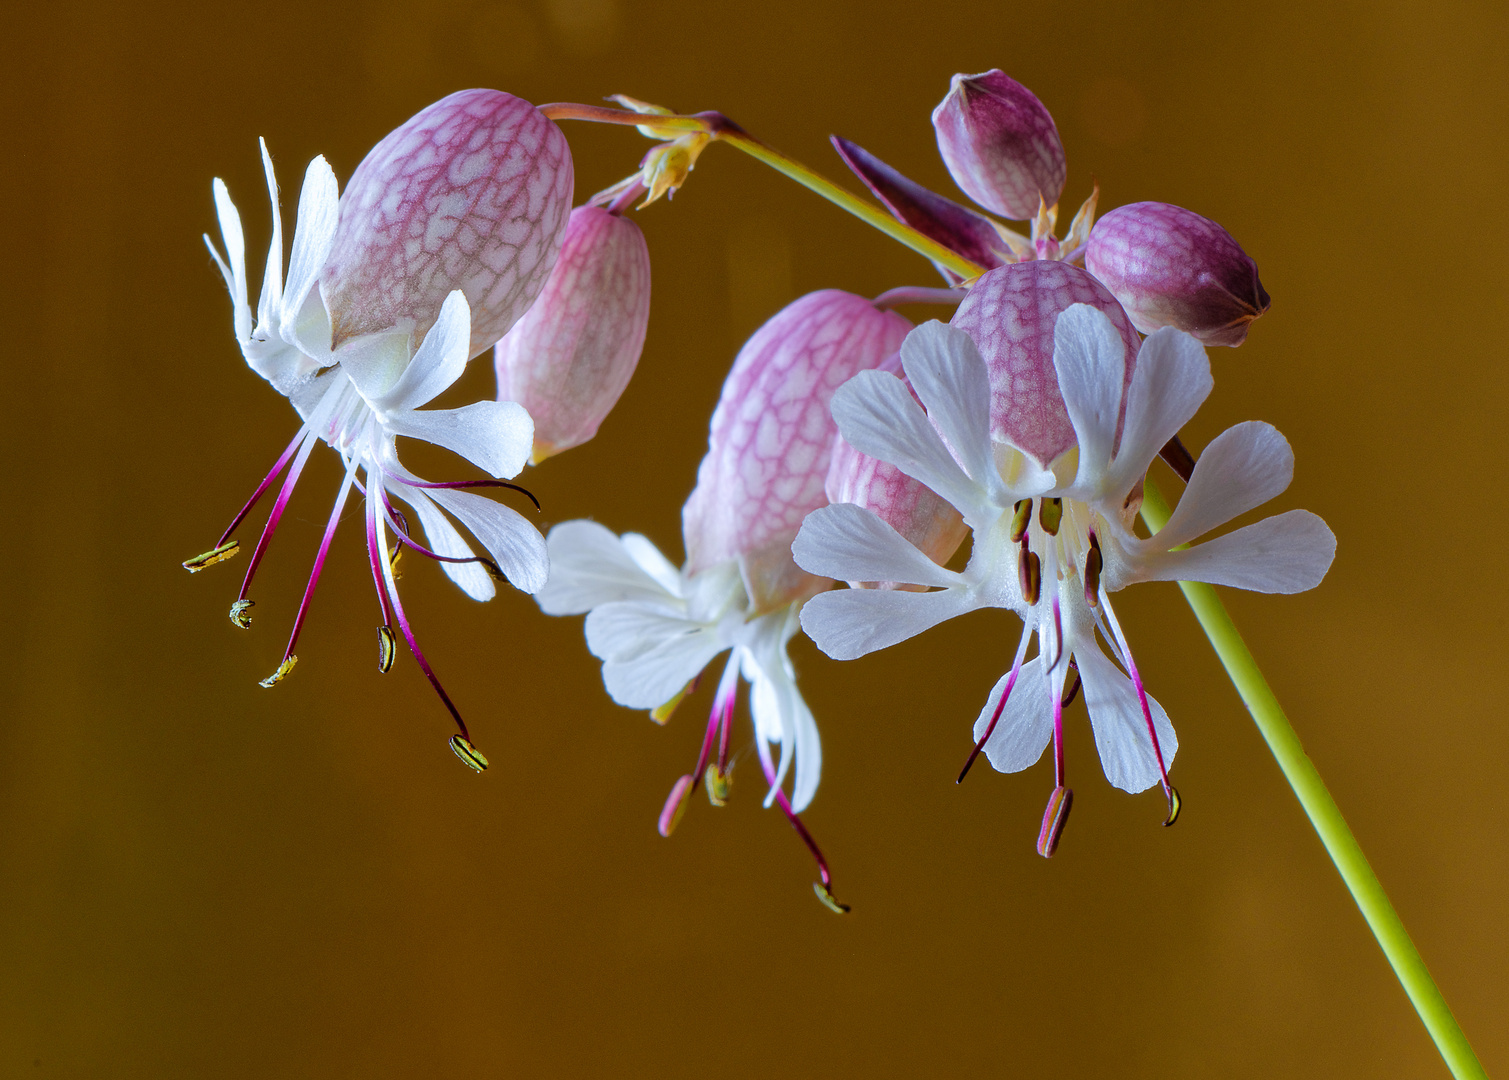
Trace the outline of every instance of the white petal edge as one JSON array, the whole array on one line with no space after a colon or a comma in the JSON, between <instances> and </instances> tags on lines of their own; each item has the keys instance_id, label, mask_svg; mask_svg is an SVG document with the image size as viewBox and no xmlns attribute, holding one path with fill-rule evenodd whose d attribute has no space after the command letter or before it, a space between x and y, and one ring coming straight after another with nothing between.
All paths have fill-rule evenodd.
<instances>
[{"instance_id":1,"label":"white petal edge","mask_svg":"<svg viewBox=\"0 0 1509 1080\"><path fill-rule=\"evenodd\" d=\"M433 503L425 491L401 484L388 482L387 490L416 510L422 527L425 546L437 554L451 558L473 558L475 553L456 529ZM444 561L439 563L446 574L472 599L486 602L496 594L492 579L481 565L475 562L452 562Z\"/></svg>"},{"instance_id":2,"label":"white petal edge","mask_svg":"<svg viewBox=\"0 0 1509 1080\"><path fill-rule=\"evenodd\" d=\"M989 415L990 389L986 365L976 345L966 332L934 320L910 331L901 348L903 369L927 411L927 416L952 449L955 457L972 480L991 491L1000 484L992 453Z\"/></svg>"},{"instance_id":3,"label":"white petal edge","mask_svg":"<svg viewBox=\"0 0 1509 1080\"><path fill-rule=\"evenodd\" d=\"M533 442L534 423L526 410L516 402L481 401L455 409L404 411L383 416L383 425L392 434L420 439L453 451L498 478L506 479L517 475L527 462Z\"/></svg>"},{"instance_id":4,"label":"white petal edge","mask_svg":"<svg viewBox=\"0 0 1509 1080\"><path fill-rule=\"evenodd\" d=\"M810 573L842 581L891 581L941 587L956 585L962 582L960 575L939 566L873 512L853 504L841 503L819 508L806 517L792 545L792 553L798 565Z\"/></svg>"},{"instance_id":5,"label":"white petal edge","mask_svg":"<svg viewBox=\"0 0 1509 1080\"><path fill-rule=\"evenodd\" d=\"M981 606L971 589L953 588L935 592L912 592L845 589L822 593L807 601L801 611L801 627L824 653L837 660L854 659L910 638L946 620Z\"/></svg>"},{"instance_id":6,"label":"white petal edge","mask_svg":"<svg viewBox=\"0 0 1509 1080\"><path fill-rule=\"evenodd\" d=\"M1295 510L1266 519L1185 550L1161 553L1136 561L1132 580L1198 581L1267 593L1290 594L1312 589L1321 582L1335 557L1336 537L1321 518L1305 510Z\"/></svg>"},{"instance_id":7,"label":"white petal edge","mask_svg":"<svg viewBox=\"0 0 1509 1080\"><path fill-rule=\"evenodd\" d=\"M1129 792L1139 792L1161 782L1161 775L1139 699L1131 680L1108 660L1094 641L1085 641L1075 653L1097 748L1106 777L1112 785ZM1147 700L1157 733L1165 767L1171 769L1178 747L1177 737L1165 710L1149 694Z\"/></svg>"},{"instance_id":8,"label":"white petal edge","mask_svg":"<svg viewBox=\"0 0 1509 1080\"><path fill-rule=\"evenodd\" d=\"M516 511L491 499L464 491L431 488L430 495L441 506L456 517L476 537L514 587L525 593L536 593L547 581L549 564L545 541L536 527Z\"/></svg>"},{"instance_id":9,"label":"white petal edge","mask_svg":"<svg viewBox=\"0 0 1509 1080\"><path fill-rule=\"evenodd\" d=\"M1079 455L1075 489L1088 490L1094 487L1108 467L1120 412L1121 394L1126 372L1126 345L1106 314L1087 304L1073 304L1060 314L1055 321L1053 358L1061 395L1075 432Z\"/></svg>"},{"instance_id":10,"label":"white petal edge","mask_svg":"<svg viewBox=\"0 0 1509 1080\"><path fill-rule=\"evenodd\" d=\"M247 294L244 235L238 211L231 200L224 182L217 177L211 185L230 271L229 287L232 295L234 327L238 342L248 341L252 330L252 317Z\"/></svg>"},{"instance_id":11,"label":"white petal edge","mask_svg":"<svg viewBox=\"0 0 1509 1080\"><path fill-rule=\"evenodd\" d=\"M1214 387L1208 358L1197 338L1167 326L1154 332L1142 343L1128 394L1121 442L1101 496L1123 497L1144 474L1164 445L1192 418Z\"/></svg>"},{"instance_id":12,"label":"white petal edge","mask_svg":"<svg viewBox=\"0 0 1509 1080\"><path fill-rule=\"evenodd\" d=\"M1043 677L1041 659L1034 658L1023 665L991 737L983 749L993 768L1002 772L1019 772L1035 764L1041 757L1052 736L1052 711L1048 687ZM977 741L984 735L1010 676L1009 670L993 687L973 727L973 738Z\"/></svg>"},{"instance_id":13,"label":"white petal edge","mask_svg":"<svg viewBox=\"0 0 1509 1080\"><path fill-rule=\"evenodd\" d=\"M1186 488L1166 525L1146 543L1165 551L1196 538L1277 496L1288 487L1293 477L1294 455L1285 437L1266 422L1241 422L1221 433L1204 449Z\"/></svg>"},{"instance_id":14,"label":"white petal edge","mask_svg":"<svg viewBox=\"0 0 1509 1080\"><path fill-rule=\"evenodd\" d=\"M426 404L452 385L464 371L469 356L470 310L463 291L457 289L448 294L435 321L402 374L380 399L373 401L374 407L384 410L412 410Z\"/></svg>"},{"instance_id":15,"label":"white petal edge","mask_svg":"<svg viewBox=\"0 0 1509 1080\"><path fill-rule=\"evenodd\" d=\"M269 327L281 306L283 249L279 195L272 162L264 139L259 137L259 145L270 200L272 233L264 271L263 284L257 308L257 321L259 329Z\"/></svg>"},{"instance_id":16,"label":"white petal edge","mask_svg":"<svg viewBox=\"0 0 1509 1080\"><path fill-rule=\"evenodd\" d=\"M308 166L301 192L287 278L283 291L280 312L280 326L296 321L331 252L338 225L338 182L326 159L318 155Z\"/></svg>"},{"instance_id":17,"label":"white petal edge","mask_svg":"<svg viewBox=\"0 0 1509 1080\"><path fill-rule=\"evenodd\" d=\"M545 587L535 594L538 604L547 615L580 615L605 603L633 600L674 605L679 598L669 591L634 558L626 543L604 526L588 520L574 520L555 525L546 538L550 567Z\"/></svg>"}]
</instances>

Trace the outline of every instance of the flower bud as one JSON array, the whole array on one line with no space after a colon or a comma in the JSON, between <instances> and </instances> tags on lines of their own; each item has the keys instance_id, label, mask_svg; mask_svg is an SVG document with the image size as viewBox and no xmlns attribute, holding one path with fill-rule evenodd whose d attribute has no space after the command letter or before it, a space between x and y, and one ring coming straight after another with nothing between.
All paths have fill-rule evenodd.
<instances>
[{"instance_id":1,"label":"flower bud","mask_svg":"<svg viewBox=\"0 0 1509 1080\"><path fill-rule=\"evenodd\" d=\"M1145 334L1167 325L1192 334L1205 345L1239 346L1245 340L1250 322L1266 312L1271 302L1259 279L1256 264L1224 228L1207 218L1173 205L1155 202L1142 202L1119 207L1100 218L1091 231L1084 264L1121 302L1136 328Z\"/></svg>"},{"instance_id":2,"label":"flower bud","mask_svg":"<svg viewBox=\"0 0 1509 1080\"><path fill-rule=\"evenodd\" d=\"M426 108L380 141L359 165L340 200L340 220L332 252L321 275L320 288L332 325L332 349L354 336L397 329L409 331L418 342L434 322L448 293L461 288L471 309L471 357L499 340L527 309L541 289L555 261L571 203L573 176L569 148L557 126L522 99L497 91L476 89L457 92Z\"/></svg>"},{"instance_id":3,"label":"flower bud","mask_svg":"<svg viewBox=\"0 0 1509 1080\"><path fill-rule=\"evenodd\" d=\"M931 114L941 155L956 183L976 203L1011 220L1027 220L1037 213L1040 203L1056 205L1066 178L1065 152L1052 117L1034 94L996 68L978 75L954 75L949 93Z\"/></svg>"},{"instance_id":4,"label":"flower bud","mask_svg":"<svg viewBox=\"0 0 1509 1080\"><path fill-rule=\"evenodd\" d=\"M650 262L643 235L635 223L595 206L580 206L571 212L558 260L536 302L497 345L495 356L499 398L523 404L534 420L533 462L590 440L627 385L638 362L646 334L650 300Z\"/></svg>"},{"instance_id":5,"label":"flower bud","mask_svg":"<svg viewBox=\"0 0 1509 1080\"><path fill-rule=\"evenodd\" d=\"M1129 319L1108 289L1084 270L1059 261L1030 261L994 269L979 277L950 322L970 335L985 359L990 378L992 435L1029 455L1044 467L1075 445L1076 435L1061 396L1053 359L1055 325L1059 314L1076 303L1088 303L1107 314L1126 345L1125 387L1129 385L1140 341Z\"/></svg>"},{"instance_id":6,"label":"flower bud","mask_svg":"<svg viewBox=\"0 0 1509 1080\"><path fill-rule=\"evenodd\" d=\"M968 533L960 512L933 491L892 464L875 459L853 448L841 435L836 435L825 485L827 500L831 503L852 503L870 510L937 563L945 565ZM898 352L889 357L876 368L906 381ZM924 586L884 582L850 582L851 586L922 591Z\"/></svg>"},{"instance_id":7,"label":"flower bud","mask_svg":"<svg viewBox=\"0 0 1509 1080\"><path fill-rule=\"evenodd\" d=\"M726 380L711 423L708 451L699 468L697 486L682 511L688 576L727 560L738 559L755 611L771 610L819 587L818 580L795 567L789 547L806 514L827 502L824 490L836 428L829 411L833 392L857 372L874 367L898 349L912 325L894 312L877 310L867 299L837 290L822 290L797 299L762 326L742 347Z\"/></svg>"}]
</instances>

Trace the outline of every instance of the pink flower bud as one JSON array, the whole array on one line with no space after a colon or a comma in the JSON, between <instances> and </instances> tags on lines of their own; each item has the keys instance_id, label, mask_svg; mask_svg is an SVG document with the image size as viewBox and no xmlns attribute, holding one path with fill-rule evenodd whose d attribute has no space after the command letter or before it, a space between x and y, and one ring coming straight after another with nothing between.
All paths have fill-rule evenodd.
<instances>
[{"instance_id":1,"label":"pink flower bud","mask_svg":"<svg viewBox=\"0 0 1509 1080\"><path fill-rule=\"evenodd\" d=\"M598 207L580 206L571 212L558 260L536 302L497 345L498 399L522 403L534 420L534 462L590 440L627 385L639 360L648 324L650 297L650 261L643 235L635 223Z\"/></svg>"},{"instance_id":2,"label":"pink flower bud","mask_svg":"<svg viewBox=\"0 0 1509 1080\"><path fill-rule=\"evenodd\" d=\"M697 486L682 511L689 575L730 559L739 559L755 610L771 610L821 586L793 563L789 547L806 514L828 502L824 490L836 428L829 411L833 392L857 372L874 367L899 348L912 324L893 312L877 310L867 299L837 290L822 290L797 299L762 326L742 347L728 376L711 422L709 449L699 468Z\"/></svg>"},{"instance_id":3,"label":"pink flower bud","mask_svg":"<svg viewBox=\"0 0 1509 1080\"><path fill-rule=\"evenodd\" d=\"M1082 269L1058 261L1030 261L994 269L979 277L950 322L970 335L985 358L990 377L992 435L1029 454L1045 467L1075 444L1075 432L1062 400L1053 359L1055 325L1059 314L1076 303L1089 303L1105 313L1120 333L1127 349L1125 383L1129 385L1140 341L1129 319L1108 289Z\"/></svg>"},{"instance_id":4,"label":"pink flower bud","mask_svg":"<svg viewBox=\"0 0 1509 1080\"><path fill-rule=\"evenodd\" d=\"M996 68L976 76L954 75L949 93L931 114L941 155L956 183L973 201L1011 220L1025 220L1037 214L1040 200L1050 207L1057 203L1066 177L1065 151L1051 116L1034 94Z\"/></svg>"},{"instance_id":5,"label":"pink flower bud","mask_svg":"<svg viewBox=\"0 0 1509 1080\"><path fill-rule=\"evenodd\" d=\"M361 162L340 199L340 221L332 252L320 277L321 292L332 322L332 348L357 335L407 328L418 341L433 323L447 294L460 288L471 309L471 356L491 346L518 320L539 293L555 261L571 203L573 176L569 149L559 129L524 100L498 91L475 89L455 93L428 107L384 138Z\"/></svg>"},{"instance_id":6,"label":"pink flower bud","mask_svg":"<svg viewBox=\"0 0 1509 1080\"><path fill-rule=\"evenodd\" d=\"M1167 325L1190 333L1206 345L1238 346L1245 340L1250 322L1266 312L1271 302L1259 279L1256 264L1223 227L1206 218L1171 204L1143 202L1119 207L1098 220L1090 234L1084 264L1121 302L1137 329L1145 334Z\"/></svg>"},{"instance_id":7,"label":"pink flower bud","mask_svg":"<svg viewBox=\"0 0 1509 1080\"><path fill-rule=\"evenodd\" d=\"M825 485L827 500L831 503L852 503L872 511L920 550L941 565L946 564L968 533L961 515L952 505L921 483L891 464L866 455L855 449L840 435L836 435ZM876 367L905 381L898 352ZM925 587L887 582L870 583L850 582L854 586L920 591Z\"/></svg>"}]
</instances>

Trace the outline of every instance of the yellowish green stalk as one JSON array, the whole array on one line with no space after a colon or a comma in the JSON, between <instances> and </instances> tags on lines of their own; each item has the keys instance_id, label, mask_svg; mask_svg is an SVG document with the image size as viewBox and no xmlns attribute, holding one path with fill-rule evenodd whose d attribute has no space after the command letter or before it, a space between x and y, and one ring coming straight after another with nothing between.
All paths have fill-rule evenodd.
<instances>
[{"instance_id":1,"label":"yellowish green stalk","mask_svg":"<svg viewBox=\"0 0 1509 1080\"><path fill-rule=\"evenodd\" d=\"M1213 587L1204 583L1180 582L1179 586L1247 708L1453 1076L1460 1080L1486 1080L1486 1073L1332 797ZM1169 518L1169 508L1151 479L1147 480L1141 515L1151 531L1160 530Z\"/></svg>"}]
</instances>

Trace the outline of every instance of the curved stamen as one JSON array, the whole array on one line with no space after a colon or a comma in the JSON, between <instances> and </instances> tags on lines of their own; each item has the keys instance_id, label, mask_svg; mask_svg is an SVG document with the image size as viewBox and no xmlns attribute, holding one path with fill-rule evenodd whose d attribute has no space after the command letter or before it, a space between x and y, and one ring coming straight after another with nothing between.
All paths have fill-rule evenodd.
<instances>
[{"instance_id":1,"label":"curved stamen","mask_svg":"<svg viewBox=\"0 0 1509 1080\"><path fill-rule=\"evenodd\" d=\"M475 555L464 557L442 555L416 543L408 533L406 519L401 526L398 519L402 516L391 503L384 488L381 494L385 510L388 516L389 524L393 527L401 547L409 547L419 554L439 562L460 563L480 563L497 580L506 581L507 577L490 557Z\"/></svg>"},{"instance_id":2,"label":"curved stamen","mask_svg":"<svg viewBox=\"0 0 1509 1080\"><path fill-rule=\"evenodd\" d=\"M393 575L391 564L388 560L380 560L384 582L399 628L417 663L453 718L462 737L469 742L469 733L459 711L442 686L417 643L405 614ZM382 548L386 550L386 537L383 519L374 515L377 540Z\"/></svg>"},{"instance_id":3,"label":"curved stamen","mask_svg":"<svg viewBox=\"0 0 1509 1080\"><path fill-rule=\"evenodd\" d=\"M823 853L810 832L793 809L783 789L776 787L776 772L764 741L756 737L756 745L762 768L775 796L776 803L808 849L817 864L820 882L813 882L814 892L820 902L836 913L845 914L850 912L850 907L837 901L832 892L832 876Z\"/></svg>"},{"instance_id":4,"label":"curved stamen","mask_svg":"<svg viewBox=\"0 0 1509 1080\"><path fill-rule=\"evenodd\" d=\"M1023 631L1010 673L1001 697L983 734L976 742L956 780L956 784L962 782L993 733L1017 680L1025 655L1026 649L1032 633L1032 622L1024 622Z\"/></svg>"},{"instance_id":5,"label":"curved stamen","mask_svg":"<svg viewBox=\"0 0 1509 1080\"><path fill-rule=\"evenodd\" d=\"M542 509L540 502L533 493L523 486L500 480L491 479L439 482L433 482L407 479L392 473L384 468L383 473L388 477L407 486L425 489L441 489L448 490L474 488L505 488L521 493L531 500L537 511Z\"/></svg>"},{"instance_id":6,"label":"curved stamen","mask_svg":"<svg viewBox=\"0 0 1509 1080\"><path fill-rule=\"evenodd\" d=\"M692 776L699 777L703 775L708 761L715 736L721 728L724 733L723 744L726 749L727 733L733 712L738 683L738 650L736 646L731 652L717 687L705 735ZM725 751L720 751L720 763L723 759Z\"/></svg>"},{"instance_id":7,"label":"curved stamen","mask_svg":"<svg viewBox=\"0 0 1509 1080\"><path fill-rule=\"evenodd\" d=\"M1064 647L1058 595L1055 593L1052 603L1053 608L1055 645L1057 654L1045 675L1048 679L1050 692L1053 700L1053 734L1055 777L1056 787L1065 787L1065 769L1063 727L1063 684L1067 674L1067 665L1063 668L1055 683L1053 673L1061 668L1059 662L1064 656Z\"/></svg>"},{"instance_id":8,"label":"curved stamen","mask_svg":"<svg viewBox=\"0 0 1509 1080\"><path fill-rule=\"evenodd\" d=\"M258 568L311 452L319 438L311 430L304 435L296 457L281 488L251 557L237 600L246 601L255 573Z\"/></svg>"},{"instance_id":9,"label":"curved stamen","mask_svg":"<svg viewBox=\"0 0 1509 1080\"><path fill-rule=\"evenodd\" d=\"M219 548L228 542L235 531L292 458L309 429L307 424L302 427L279 457L273 467L257 487L253 494L218 540L216 547Z\"/></svg>"},{"instance_id":10,"label":"curved stamen","mask_svg":"<svg viewBox=\"0 0 1509 1080\"><path fill-rule=\"evenodd\" d=\"M297 613L279 671L284 671L283 665L290 665L295 660L294 650L332 542L354 480L356 465L354 460L348 468L323 535L309 579Z\"/></svg>"},{"instance_id":11,"label":"curved stamen","mask_svg":"<svg viewBox=\"0 0 1509 1080\"><path fill-rule=\"evenodd\" d=\"M379 549L386 555L386 545L380 545L376 528L376 502L368 496L365 500L366 531L369 560L383 620L383 628L389 629L390 634L393 620L391 609L387 596L380 563L389 561L385 558L379 559Z\"/></svg>"},{"instance_id":12,"label":"curved stamen","mask_svg":"<svg viewBox=\"0 0 1509 1080\"><path fill-rule=\"evenodd\" d=\"M1160 772L1161 782L1168 804L1168 815L1163 825L1170 826L1177 820L1182 801L1168 778L1166 766L1145 690L1126 638L1120 627L1106 592L1102 588L1100 600L1109 625L1116 637L1120 653L1137 695Z\"/></svg>"}]
</instances>

